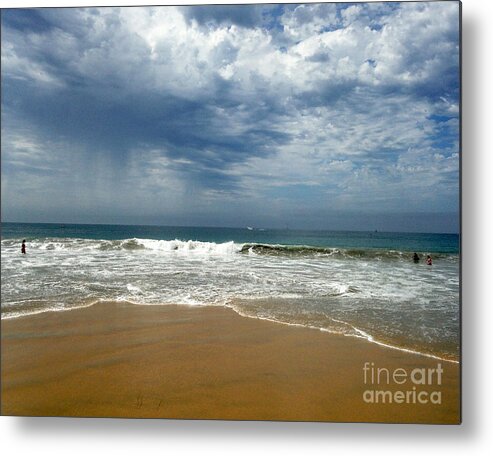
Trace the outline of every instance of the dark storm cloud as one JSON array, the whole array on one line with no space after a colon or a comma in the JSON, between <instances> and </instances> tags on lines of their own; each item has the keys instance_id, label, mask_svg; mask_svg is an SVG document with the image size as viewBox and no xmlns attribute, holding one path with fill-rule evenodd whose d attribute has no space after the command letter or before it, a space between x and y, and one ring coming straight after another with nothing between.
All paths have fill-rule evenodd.
<instances>
[{"instance_id":1,"label":"dark storm cloud","mask_svg":"<svg viewBox=\"0 0 493 456\"><path fill-rule=\"evenodd\" d=\"M42 33L48 31L51 27L50 23L44 19L37 9L30 9L8 10L6 9L2 15L2 25L8 26L21 31Z\"/></svg>"},{"instance_id":2,"label":"dark storm cloud","mask_svg":"<svg viewBox=\"0 0 493 456\"><path fill-rule=\"evenodd\" d=\"M52 137L69 138L72 142L86 145L88 158L99 153L112 154L116 165L121 165L125 163L127 153L141 147L161 148L168 157L186 159L194 162L195 172L199 172L202 165L204 173L200 180L206 186L216 187L219 182L218 176L210 173L212 169L220 170L228 167L233 163L241 162L252 156L273 153L275 148L289 141L290 134L259 127L255 121L248 122L249 126L243 130L241 135L233 134L227 122L218 125L213 109L209 105L169 95L151 94L126 95L123 99L107 94L94 93L90 88L71 87L58 91L56 96L32 89L21 81L5 81L4 104L6 108L14 108L17 114L12 126L17 122L28 123L41 132L49 131ZM260 108L258 114L254 111L249 111L249 117L259 120L270 116ZM227 176L223 176L224 181L232 181ZM180 166L185 173L189 168ZM223 182L220 186L224 188L227 183Z\"/></svg>"},{"instance_id":3,"label":"dark storm cloud","mask_svg":"<svg viewBox=\"0 0 493 456\"><path fill-rule=\"evenodd\" d=\"M168 91L157 91L145 87L123 86L118 79L102 79L96 82L84 77L70 66L72 62L45 49L36 52L31 49L25 49L31 60L42 69L55 69L59 84L49 90L29 80L11 77L7 74L3 77L4 92L3 109L15 112L15 118L5 120L14 128L16 123L27 124L42 134L49 131L52 137L69 138L71 142L86 145L88 157L102 152L113 155L117 166L124 164L128 152L143 146L161 149L168 157L186 159L194 162L194 180L202 165L204 173L199 180L205 186L226 188L229 182L233 186L233 177L212 173L213 168L219 170L255 154L263 155L273 152L273 148L287 142L290 134L257 127L259 121L272 117L264 102L257 108L255 102L251 102L241 135L233 134L226 118L219 125L214 113L215 106L234 110L238 103L230 92L229 84L220 78L214 78L211 92L203 94L198 101L178 96ZM17 11L11 11L5 20L7 28L18 25ZM52 20L64 18L60 25L67 29L66 12L56 11L48 15ZM91 50L91 43L80 36L76 48ZM33 27L31 31L37 36L50 31L54 27ZM34 12L30 18L44 24L48 23ZM187 173L189 166L174 166Z\"/></svg>"},{"instance_id":4,"label":"dark storm cloud","mask_svg":"<svg viewBox=\"0 0 493 456\"><path fill-rule=\"evenodd\" d=\"M196 21L202 25L236 25L244 27L253 27L263 25L265 17L270 11L274 11L277 6L263 5L213 5L209 6L191 6L181 7L181 10L187 19Z\"/></svg>"}]
</instances>

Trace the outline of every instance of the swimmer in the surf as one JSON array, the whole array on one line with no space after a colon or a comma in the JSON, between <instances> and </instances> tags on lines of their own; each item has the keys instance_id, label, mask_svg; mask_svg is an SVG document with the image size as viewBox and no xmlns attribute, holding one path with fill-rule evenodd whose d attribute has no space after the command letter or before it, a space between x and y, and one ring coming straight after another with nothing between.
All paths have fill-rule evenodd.
<instances>
[{"instance_id":1,"label":"swimmer in the surf","mask_svg":"<svg viewBox=\"0 0 493 456\"><path fill-rule=\"evenodd\" d=\"M25 246L26 240L24 240L22 241L21 252L22 254L26 254L26 244Z\"/></svg>"},{"instance_id":2,"label":"swimmer in the surf","mask_svg":"<svg viewBox=\"0 0 493 456\"><path fill-rule=\"evenodd\" d=\"M419 255L416 253L414 253L413 258L414 263L418 263L420 260Z\"/></svg>"},{"instance_id":3,"label":"swimmer in the surf","mask_svg":"<svg viewBox=\"0 0 493 456\"><path fill-rule=\"evenodd\" d=\"M428 255L427 258L426 262L428 266L429 265L432 265L432 259L430 255Z\"/></svg>"}]
</instances>

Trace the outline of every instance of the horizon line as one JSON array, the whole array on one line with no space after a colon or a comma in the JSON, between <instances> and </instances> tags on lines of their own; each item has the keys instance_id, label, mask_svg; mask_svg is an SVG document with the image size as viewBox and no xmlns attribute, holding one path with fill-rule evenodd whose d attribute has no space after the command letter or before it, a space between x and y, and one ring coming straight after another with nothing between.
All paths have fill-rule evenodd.
<instances>
[{"instance_id":1,"label":"horizon line","mask_svg":"<svg viewBox=\"0 0 493 456\"><path fill-rule=\"evenodd\" d=\"M94 223L55 222L28 222L6 221L1 220L0 224L22 224L57 225L71 225L94 226L150 227L167 228L208 228L248 230L249 228L253 228L253 231L267 230L278 231L296 231L335 232L356 232L389 233L418 234L445 234L460 235L461 231L443 231L439 232L433 231L387 231L376 229L341 229L319 228L314 228L310 229L306 228L277 228L265 226L256 227L251 225L247 225L243 227L237 226L200 225L174 225L152 224L136 224L114 223L102 223L98 222Z\"/></svg>"}]
</instances>

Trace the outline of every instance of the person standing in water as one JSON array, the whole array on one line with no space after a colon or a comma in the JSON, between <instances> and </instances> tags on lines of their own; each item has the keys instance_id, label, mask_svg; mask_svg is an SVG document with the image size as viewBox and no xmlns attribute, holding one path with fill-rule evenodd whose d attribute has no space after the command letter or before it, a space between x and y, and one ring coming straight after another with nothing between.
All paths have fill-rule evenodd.
<instances>
[{"instance_id":1,"label":"person standing in water","mask_svg":"<svg viewBox=\"0 0 493 456\"><path fill-rule=\"evenodd\" d=\"M427 258L426 263L431 266L432 264L432 259L430 255L428 255Z\"/></svg>"},{"instance_id":2,"label":"person standing in water","mask_svg":"<svg viewBox=\"0 0 493 456\"><path fill-rule=\"evenodd\" d=\"M419 263L419 261L420 259L418 254L416 253L414 253L413 258L414 263Z\"/></svg>"},{"instance_id":3,"label":"person standing in water","mask_svg":"<svg viewBox=\"0 0 493 456\"><path fill-rule=\"evenodd\" d=\"M22 241L21 252L22 254L26 254L26 244L25 246L26 240L24 240Z\"/></svg>"}]
</instances>

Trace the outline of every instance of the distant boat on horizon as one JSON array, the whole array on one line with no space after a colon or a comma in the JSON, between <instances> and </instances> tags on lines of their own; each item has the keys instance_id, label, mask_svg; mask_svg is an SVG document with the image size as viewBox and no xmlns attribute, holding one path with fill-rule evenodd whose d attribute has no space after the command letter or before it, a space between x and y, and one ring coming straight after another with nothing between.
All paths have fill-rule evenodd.
<instances>
[{"instance_id":1,"label":"distant boat on horizon","mask_svg":"<svg viewBox=\"0 0 493 456\"><path fill-rule=\"evenodd\" d=\"M247 226L247 230L253 231L255 229L253 227Z\"/></svg>"}]
</instances>

